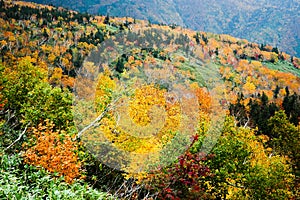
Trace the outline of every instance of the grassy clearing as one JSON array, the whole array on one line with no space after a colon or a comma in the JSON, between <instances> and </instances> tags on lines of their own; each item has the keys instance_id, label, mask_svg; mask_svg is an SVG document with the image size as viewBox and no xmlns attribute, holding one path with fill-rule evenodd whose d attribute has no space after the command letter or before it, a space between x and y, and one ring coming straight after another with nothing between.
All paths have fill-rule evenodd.
<instances>
[{"instance_id":1,"label":"grassy clearing","mask_svg":"<svg viewBox=\"0 0 300 200\"><path fill-rule=\"evenodd\" d=\"M284 61L280 61L276 63L266 62L265 62L262 64L271 69L281 71L279 72L291 73L299 77L300 77L300 69L295 68L291 63Z\"/></svg>"}]
</instances>

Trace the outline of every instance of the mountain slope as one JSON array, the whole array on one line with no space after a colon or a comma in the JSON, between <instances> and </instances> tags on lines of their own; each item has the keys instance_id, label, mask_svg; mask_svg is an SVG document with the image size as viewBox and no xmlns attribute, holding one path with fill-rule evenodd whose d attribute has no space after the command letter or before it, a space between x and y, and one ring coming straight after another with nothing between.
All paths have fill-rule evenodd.
<instances>
[{"instance_id":1,"label":"mountain slope","mask_svg":"<svg viewBox=\"0 0 300 200\"><path fill-rule=\"evenodd\" d=\"M239 199L247 197L254 199L299 199L300 123L300 59L289 55L269 45L261 45L228 35L198 32L180 27L152 24L146 21L123 18L88 15L65 9L19 1L0 1L0 195L0 199L24 198L49 199Z\"/></svg>"},{"instance_id":2,"label":"mountain slope","mask_svg":"<svg viewBox=\"0 0 300 200\"><path fill-rule=\"evenodd\" d=\"M108 13L113 16L127 16L134 17L138 19L148 19L152 22L170 24L174 23L183 26L198 30L209 32L229 34L241 38L245 38L251 41L261 43L265 43L277 46L282 50L294 55L300 55L300 2L297 0L278 0L274 1L268 0L241 1L237 0L226 0L222 1L212 0L169 0L165 1L159 0L119 0L107 1L91 0L85 1L81 0L77 1L37 0L33 0L34 2L66 7L83 12L106 15Z\"/></svg>"}]
</instances>

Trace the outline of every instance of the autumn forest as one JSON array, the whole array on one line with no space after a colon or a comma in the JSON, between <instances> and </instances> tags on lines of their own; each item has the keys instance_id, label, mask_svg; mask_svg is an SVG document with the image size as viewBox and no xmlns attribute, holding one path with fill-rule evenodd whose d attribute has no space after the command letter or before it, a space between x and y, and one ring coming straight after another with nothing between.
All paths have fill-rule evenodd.
<instances>
[{"instance_id":1,"label":"autumn forest","mask_svg":"<svg viewBox=\"0 0 300 200\"><path fill-rule=\"evenodd\" d=\"M268 44L260 44L223 34L217 34L183 28L174 24L164 25L128 17L101 16L81 13L63 8L20 1L0 0L0 199L171 199L300 199L300 59Z\"/></svg>"}]
</instances>

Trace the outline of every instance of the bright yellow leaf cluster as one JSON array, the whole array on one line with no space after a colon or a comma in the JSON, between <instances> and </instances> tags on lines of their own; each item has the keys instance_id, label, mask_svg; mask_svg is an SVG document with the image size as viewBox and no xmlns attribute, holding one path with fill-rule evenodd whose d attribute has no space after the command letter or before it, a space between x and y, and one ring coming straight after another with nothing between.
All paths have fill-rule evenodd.
<instances>
[{"instance_id":1,"label":"bright yellow leaf cluster","mask_svg":"<svg viewBox=\"0 0 300 200\"><path fill-rule=\"evenodd\" d=\"M105 73L101 73L98 78L98 84L97 84L95 97L96 97L95 101L96 107L97 112L101 113L110 102L112 95L113 92L116 87L116 85L115 81L111 79L107 73L106 71Z\"/></svg>"}]
</instances>

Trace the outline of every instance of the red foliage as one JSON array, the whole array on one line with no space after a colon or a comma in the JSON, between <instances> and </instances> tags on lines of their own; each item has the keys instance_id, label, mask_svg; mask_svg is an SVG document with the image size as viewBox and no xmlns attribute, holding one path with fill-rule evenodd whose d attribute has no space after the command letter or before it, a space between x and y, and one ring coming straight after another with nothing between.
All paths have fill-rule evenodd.
<instances>
[{"instance_id":1,"label":"red foliage","mask_svg":"<svg viewBox=\"0 0 300 200\"><path fill-rule=\"evenodd\" d=\"M184 199L205 199L209 197L209 194L206 193L206 187L204 183L208 178L212 176L209 168L204 165L203 161L211 158L212 156L207 157L202 155L202 153L191 153L190 151L186 151L186 153L180 156L177 162L172 165L149 174L151 177L150 182L147 186L148 188L157 192L160 199L169 199L173 200ZM193 143L199 139L197 135L193 137Z\"/></svg>"}]
</instances>

